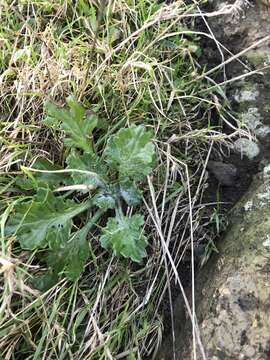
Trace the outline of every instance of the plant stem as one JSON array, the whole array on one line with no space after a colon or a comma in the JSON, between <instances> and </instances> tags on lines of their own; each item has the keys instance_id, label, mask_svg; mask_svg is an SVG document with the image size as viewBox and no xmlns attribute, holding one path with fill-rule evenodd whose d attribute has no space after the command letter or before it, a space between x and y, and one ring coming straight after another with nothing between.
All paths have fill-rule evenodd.
<instances>
[{"instance_id":1,"label":"plant stem","mask_svg":"<svg viewBox=\"0 0 270 360\"><path fill-rule=\"evenodd\" d=\"M100 210L97 210L95 214L93 216L84 226L81 230L88 232L96 223L99 219L107 210L103 209L98 209Z\"/></svg>"}]
</instances>

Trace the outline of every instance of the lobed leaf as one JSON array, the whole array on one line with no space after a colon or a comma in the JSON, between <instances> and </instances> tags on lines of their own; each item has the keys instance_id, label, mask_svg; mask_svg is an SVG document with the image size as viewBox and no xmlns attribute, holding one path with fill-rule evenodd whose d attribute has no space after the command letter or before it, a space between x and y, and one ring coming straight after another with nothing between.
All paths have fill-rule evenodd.
<instances>
[{"instance_id":1,"label":"lobed leaf","mask_svg":"<svg viewBox=\"0 0 270 360\"><path fill-rule=\"evenodd\" d=\"M48 290L57 283L59 279L58 275L52 272L47 272L41 275L38 275L31 279L30 282L31 286L40 291L44 292Z\"/></svg>"},{"instance_id":2,"label":"lobed leaf","mask_svg":"<svg viewBox=\"0 0 270 360\"><path fill-rule=\"evenodd\" d=\"M122 197L129 206L134 206L138 205L141 201L141 193L135 183L129 180L125 180L120 182L120 193Z\"/></svg>"},{"instance_id":3,"label":"lobed leaf","mask_svg":"<svg viewBox=\"0 0 270 360\"><path fill-rule=\"evenodd\" d=\"M16 181L17 186L24 190L31 190L41 188L47 188L54 189L58 187L64 183L69 183L69 178L67 174L59 173L54 173L50 172L50 171L61 170L61 167L51 163L51 162L44 158L39 158L33 163L32 167L35 169L48 171L43 173L39 172L31 172L28 177L26 173L24 176L17 176Z\"/></svg>"},{"instance_id":4,"label":"lobed leaf","mask_svg":"<svg viewBox=\"0 0 270 360\"><path fill-rule=\"evenodd\" d=\"M84 269L85 264L89 256L89 245L87 241L87 235L89 230L87 225L72 235L71 239L65 242L60 243L55 240L50 242L50 253L47 260L48 265L51 267L54 273L58 274L63 271L68 278L73 281L77 280L80 276Z\"/></svg>"},{"instance_id":5,"label":"lobed leaf","mask_svg":"<svg viewBox=\"0 0 270 360\"><path fill-rule=\"evenodd\" d=\"M72 173L72 178L75 184L83 184L92 186L95 188L103 185L106 178L107 172L107 166L102 161L96 154L92 152L88 152L83 154L82 155L75 151L72 151L69 155L66 160L68 170L69 169L74 169L83 170L89 173L82 173L76 172Z\"/></svg>"},{"instance_id":6,"label":"lobed leaf","mask_svg":"<svg viewBox=\"0 0 270 360\"><path fill-rule=\"evenodd\" d=\"M103 234L100 239L101 246L106 249L112 249L114 253L118 256L122 255L123 257L132 259L134 261L139 263L146 255L146 251L147 241L142 229L144 222L143 216L137 214L131 217L127 217L123 216L114 218L109 218L106 227L102 229Z\"/></svg>"},{"instance_id":7,"label":"lobed leaf","mask_svg":"<svg viewBox=\"0 0 270 360\"><path fill-rule=\"evenodd\" d=\"M66 242L69 237L72 225L72 218L88 208L89 207L89 203L76 204L74 201L65 199L61 197L55 197L51 192L39 191L36 197L30 202L22 203L15 206L14 214L11 214L7 223L6 231L7 235L16 235L22 248L32 250L46 247L51 240L54 239L59 243Z\"/></svg>"},{"instance_id":8,"label":"lobed leaf","mask_svg":"<svg viewBox=\"0 0 270 360\"><path fill-rule=\"evenodd\" d=\"M113 196L113 194L109 192L103 191L102 191L96 195L93 200L93 202L98 208L106 210L109 209L114 209L116 206L115 196Z\"/></svg>"},{"instance_id":9,"label":"lobed leaf","mask_svg":"<svg viewBox=\"0 0 270 360\"><path fill-rule=\"evenodd\" d=\"M97 122L97 118L95 114L87 112L82 105L77 102L72 96L71 96L66 99L69 109L63 109L56 106L55 104L48 102L45 104L45 108L47 115L44 122L47 126L54 127L59 127L61 123L62 130L64 130L66 136L65 140L64 140L67 146L81 149L87 152L91 152L93 150L92 139L92 131L96 128Z\"/></svg>"},{"instance_id":10,"label":"lobed leaf","mask_svg":"<svg viewBox=\"0 0 270 360\"><path fill-rule=\"evenodd\" d=\"M153 168L155 157L155 150L154 145L151 141L152 136L151 132L146 131L144 127L132 125L130 128L122 129L115 135L110 138L105 149L105 159L108 164L119 173L120 179L127 178L137 180L141 180L151 172Z\"/></svg>"}]
</instances>

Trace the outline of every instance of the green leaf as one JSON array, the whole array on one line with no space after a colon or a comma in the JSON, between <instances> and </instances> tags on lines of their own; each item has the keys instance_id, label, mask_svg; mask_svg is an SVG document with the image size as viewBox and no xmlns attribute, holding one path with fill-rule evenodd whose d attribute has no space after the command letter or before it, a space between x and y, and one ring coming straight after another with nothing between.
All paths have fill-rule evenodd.
<instances>
[{"instance_id":1,"label":"green leaf","mask_svg":"<svg viewBox=\"0 0 270 360\"><path fill-rule=\"evenodd\" d=\"M128 180L126 180L121 182L120 183L120 193L122 197L129 206L134 206L138 205L141 201L141 194L139 190L136 185L132 182Z\"/></svg>"},{"instance_id":2,"label":"green leaf","mask_svg":"<svg viewBox=\"0 0 270 360\"><path fill-rule=\"evenodd\" d=\"M119 200L122 199L130 206L134 206L138 205L141 201L141 194L139 190L133 182L126 179L125 181L122 181L118 184L108 185L100 189L99 193L94 197L93 202L97 206L101 209L113 209L119 204Z\"/></svg>"},{"instance_id":3,"label":"green leaf","mask_svg":"<svg viewBox=\"0 0 270 360\"><path fill-rule=\"evenodd\" d=\"M108 192L101 192L94 197L94 204L101 209L114 209L116 205L115 197L114 197L112 193Z\"/></svg>"},{"instance_id":4,"label":"green leaf","mask_svg":"<svg viewBox=\"0 0 270 360\"><path fill-rule=\"evenodd\" d=\"M73 281L77 280L80 276L84 269L85 264L90 254L88 241L87 240L87 236L89 229L87 225L73 235L69 241L60 243L56 241L50 241L50 248L51 250L47 260L48 265L52 268L54 272L58 274L63 271L64 271L67 277L68 278Z\"/></svg>"},{"instance_id":5,"label":"green leaf","mask_svg":"<svg viewBox=\"0 0 270 360\"><path fill-rule=\"evenodd\" d=\"M35 277L30 280L30 284L36 289L40 291L44 292L48 290L52 287L57 283L59 279L56 273L47 272L46 273Z\"/></svg>"},{"instance_id":6,"label":"green leaf","mask_svg":"<svg viewBox=\"0 0 270 360\"><path fill-rule=\"evenodd\" d=\"M109 218L106 227L102 229L103 234L100 239L101 244L103 248L107 249L111 248L116 255L118 256L122 255L126 258L130 258L134 261L139 263L146 255L146 250L147 242L146 238L143 234L142 225L143 227L144 221L143 216L137 214L131 217L127 217L123 216L114 218Z\"/></svg>"},{"instance_id":7,"label":"green leaf","mask_svg":"<svg viewBox=\"0 0 270 360\"><path fill-rule=\"evenodd\" d=\"M73 201L64 199L60 197L55 197L51 192L47 192L45 197L44 194L46 192L40 191L37 195L31 202L22 203L15 206L14 214L11 214L7 224L6 231L7 235L16 235L22 248L32 250L46 247L51 239L54 238L60 243L67 241L72 225L72 218L88 208L92 204L88 202L77 204Z\"/></svg>"},{"instance_id":8,"label":"green leaf","mask_svg":"<svg viewBox=\"0 0 270 360\"><path fill-rule=\"evenodd\" d=\"M58 107L52 103L48 102L45 104L45 108L47 116L44 122L47 126L54 127L59 127L60 124L66 135L65 142L67 146L81 149L87 152L91 152L93 150L92 139L92 132L96 127L97 123L97 119L96 114L92 113L87 116L86 109L80 104L71 96L66 99L69 109L69 110Z\"/></svg>"},{"instance_id":9,"label":"green leaf","mask_svg":"<svg viewBox=\"0 0 270 360\"><path fill-rule=\"evenodd\" d=\"M53 173L47 172L43 173L35 172L31 172L31 176L23 175L25 176L18 176L16 179L16 185L24 190L31 190L41 188L41 187L46 188L55 189L61 185L69 182L69 178L67 174L61 173ZM44 158L38 158L31 167L34 169L50 171L61 170L61 167L53 164Z\"/></svg>"},{"instance_id":10,"label":"green leaf","mask_svg":"<svg viewBox=\"0 0 270 360\"><path fill-rule=\"evenodd\" d=\"M46 115L45 119L43 120L43 124L50 128L55 129L60 129L61 125L61 122L69 118L69 114L68 110L60 108L54 104L48 101L44 103L44 111Z\"/></svg>"},{"instance_id":11,"label":"green leaf","mask_svg":"<svg viewBox=\"0 0 270 360\"><path fill-rule=\"evenodd\" d=\"M120 178L128 178L136 180L140 180L142 179L151 172L154 164L155 154L155 150L154 145L151 141L152 136L151 132L146 131L144 127L132 125L130 128L120 130L117 134L112 136L108 141L108 143L105 149L105 160L112 168L118 171Z\"/></svg>"},{"instance_id":12,"label":"green leaf","mask_svg":"<svg viewBox=\"0 0 270 360\"><path fill-rule=\"evenodd\" d=\"M97 155L92 152L88 152L81 155L77 151L72 151L69 155L66 160L68 170L69 169L76 169L88 172L89 173L82 173L76 172L72 173L72 178L75 184L83 184L92 186L96 188L104 184L104 179L106 179L107 167Z\"/></svg>"}]
</instances>

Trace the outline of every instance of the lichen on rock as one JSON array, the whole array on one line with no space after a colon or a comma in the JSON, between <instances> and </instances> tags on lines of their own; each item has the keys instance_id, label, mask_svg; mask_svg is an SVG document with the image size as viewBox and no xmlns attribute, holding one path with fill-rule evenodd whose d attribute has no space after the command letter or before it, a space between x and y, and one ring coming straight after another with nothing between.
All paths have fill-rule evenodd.
<instances>
[{"instance_id":1,"label":"lichen on rock","mask_svg":"<svg viewBox=\"0 0 270 360\"><path fill-rule=\"evenodd\" d=\"M241 139L237 139L234 144L234 149L235 151L240 153L243 155L247 156L249 160L253 160L254 159L259 155L260 151L260 149L257 143L249 139L245 138L239 138Z\"/></svg>"}]
</instances>

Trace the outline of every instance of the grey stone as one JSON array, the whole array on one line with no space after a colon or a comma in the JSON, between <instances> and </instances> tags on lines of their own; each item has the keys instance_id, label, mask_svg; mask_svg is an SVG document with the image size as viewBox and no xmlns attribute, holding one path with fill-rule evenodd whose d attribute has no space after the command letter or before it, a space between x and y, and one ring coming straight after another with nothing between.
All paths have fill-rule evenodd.
<instances>
[{"instance_id":1,"label":"grey stone","mask_svg":"<svg viewBox=\"0 0 270 360\"><path fill-rule=\"evenodd\" d=\"M242 113L242 121L248 128L250 130L257 136L261 138L265 138L270 132L270 127L263 124L261 115L258 108L254 107L250 107L247 111L247 112Z\"/></svg>"},{"instance_id":2,"label":"grey stone","mask_svg":"<svg viewBox=\"0 0 270 360\"><path fill-rule=\"evenodd\" d=\"M255 85L249 89L237 90L234 96L235 100L239 103L254 101L258 98L259 94L259 92L256 85Z\"/></svg>"},{"instance_id":3,"label":"grey stone","mask_svg":"<svg viewBox=\"0 0 270 360\"><path fill-rule=\"evenodd\" d=\"M267 164L263 169L263 176L264 180L266 180L270 178L270 164Z\"/></svg>"},{"instance_id":4,"label":"grey stone","mask_svg":"<svg viewBox=\"0 0 270 360\"><path fill-rule=\"evenodd\" d=\"M255 129L262 125L262 119L260 114L258 108L254 107L249 107L251 108L248 108L247 112L242 113L242 120L243 122L250 130L255 131Z\"/></svg>"},{"instance_id":5,"label":"grey stone","mask_svg":"<svg viewBox=\"0 0 270 360\"><path fill-rule=\"evenodd\" d=\"M255 129L255 134L259 137L257 138L262 138L262 139L269 135L270 133L270 127L266 125L263 125L259 127L260 128Z\"/></svg>"}]
</instances>

